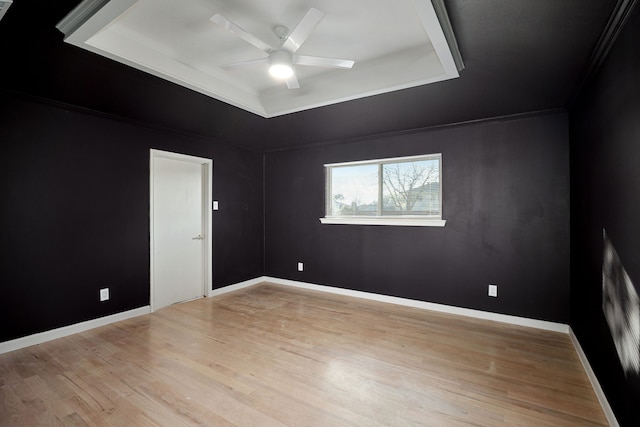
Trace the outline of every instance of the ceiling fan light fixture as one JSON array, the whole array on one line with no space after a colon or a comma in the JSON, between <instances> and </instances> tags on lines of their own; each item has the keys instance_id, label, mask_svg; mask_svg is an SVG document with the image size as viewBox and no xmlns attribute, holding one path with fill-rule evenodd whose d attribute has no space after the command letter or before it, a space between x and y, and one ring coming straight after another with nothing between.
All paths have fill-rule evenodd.
<instances>
[{"instance_id":1,"label":"ceiling fan light fixture","mask_svg":"<svg viewBox=\"0 0 640 427\"><path fill-rule=\"evenodd\" d=\"M269 72L272 77L280 79L285 79L291 77L293 74L293 69L289 66L285 64L274 64L269 68Z\"/></svg>"},{"instance_id":2,"label":"ceiling fan light fixture","mask_svg":"<svg viewBox=\"0 0 640 427\"><path fill-rule=\"evenodd\" d=\"M292 61L292 57L290 53L283 50L271 52L270 61L269 74L275 78L281 79L285 79L290 78L294 74L293 70Z\"/></svg>"}]
</instances>

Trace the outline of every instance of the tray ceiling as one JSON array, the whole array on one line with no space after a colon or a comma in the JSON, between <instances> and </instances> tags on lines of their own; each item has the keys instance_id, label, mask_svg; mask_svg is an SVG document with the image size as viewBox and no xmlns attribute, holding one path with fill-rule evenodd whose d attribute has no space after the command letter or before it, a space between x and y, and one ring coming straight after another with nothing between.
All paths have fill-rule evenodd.
<instances>
[{"instance_id":1,"label":"tray ceiling","mask_svg":"<svg viewBox=\"0 0 640 427\"><path fill-rule=\"evenodd\" d=\"M64 41L176 83L264 117L270 117L458 77L458 71L440 20L448 27L446 15L439 18L430 0L316 0L310 3L291 0L272 0L261 2L250 0L113 0L108 2L89 0L82 3L57 26L66 34ZM352 69L336 69L295 65L300 89L288 89L285 83L268 75L266 64L225 71L222 65L268 57L265 53L209 19L218 13L275 48L281 42L273 31L276 26L286 26L292 30L312 6L326 14L297 52L302 55L351 59L356 62Z\"/></svg>"}]
</instances>

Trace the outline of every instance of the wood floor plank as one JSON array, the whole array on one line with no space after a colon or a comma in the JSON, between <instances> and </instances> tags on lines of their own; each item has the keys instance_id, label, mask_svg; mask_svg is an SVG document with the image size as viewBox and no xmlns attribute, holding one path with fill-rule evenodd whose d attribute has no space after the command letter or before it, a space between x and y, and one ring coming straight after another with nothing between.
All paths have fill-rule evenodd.
<instances>
[{"instance_id":1,"label":"wood floor plank","mask_svg":"<svg viewBox=\"0 0 640 427\"><path fill-rule=\"evenodd\" d=\"M268 284L263 284L227 294L171 306L152 314L131 319L0 356L0 426L194 426L607 426L605 417L567 335L347 297Z\"/></svg>"}]
</instances>

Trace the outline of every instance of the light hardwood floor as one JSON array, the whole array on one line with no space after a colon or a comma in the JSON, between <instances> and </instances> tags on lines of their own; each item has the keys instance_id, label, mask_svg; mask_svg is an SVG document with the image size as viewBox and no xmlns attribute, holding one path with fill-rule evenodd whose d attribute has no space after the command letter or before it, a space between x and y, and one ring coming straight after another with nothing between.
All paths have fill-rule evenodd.
<instances>
[{"instance_id":1,"label":"light hardwood floor","mask_svg":"<svg viewBox=\"0 0 640 427\"><path fill-rule=\"evenodd\" d=\"M608 425L572 345L566 335L329 294L265 284L224 295L175 305L154 313L24 349L0 355L0 426L94 425L99 426L225 426L229 425L248 426L575 426Z\"/></svg>"}]
</instances>

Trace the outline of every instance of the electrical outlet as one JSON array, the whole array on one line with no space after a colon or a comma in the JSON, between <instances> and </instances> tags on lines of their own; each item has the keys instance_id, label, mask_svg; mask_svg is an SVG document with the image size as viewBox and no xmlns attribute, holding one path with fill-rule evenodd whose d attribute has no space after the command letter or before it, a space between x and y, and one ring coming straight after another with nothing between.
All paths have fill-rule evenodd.
<instances>
[{"instance_id":1,"label":"electrical outlet","mask_svg":"<svg viewBox=\"0 0 640 427\"><path fill-rule=\"evenodd\" d=\"M219 202L217 201L213 201L212 204L212 210L216 211L219 210Z\"/></svg>"},{"instance_id":2,"label":"electrical outlet","mask_svg":"<svg viewBox=\"0 0 640 427\"><path fill-rule=\"evenodd\" d=\"M303 271L304 267L303 263L302 262L298 262L298 271L301 272Z\"/></svg>"},{"instance_id":3,"label":"electrical outlet","mask_svg":"<svg viewBox=\"0 0 640 427\"><path fill-rule=\"evenodd\" d=\"M109 300L109 288L102 288L104 289L100 289L100 302Z\"/></svg>"},{"instance_id":4,"label":"electrical outlet","mask_svg":"<svg viewBox=\"0 0 640 427\"><path fill-rule=\"evenodd\" d=\"M493 297L497 297L498 295L498 286L495 284L490 284L488 288L488 296Z\"/></svg>"}]
</instances>

